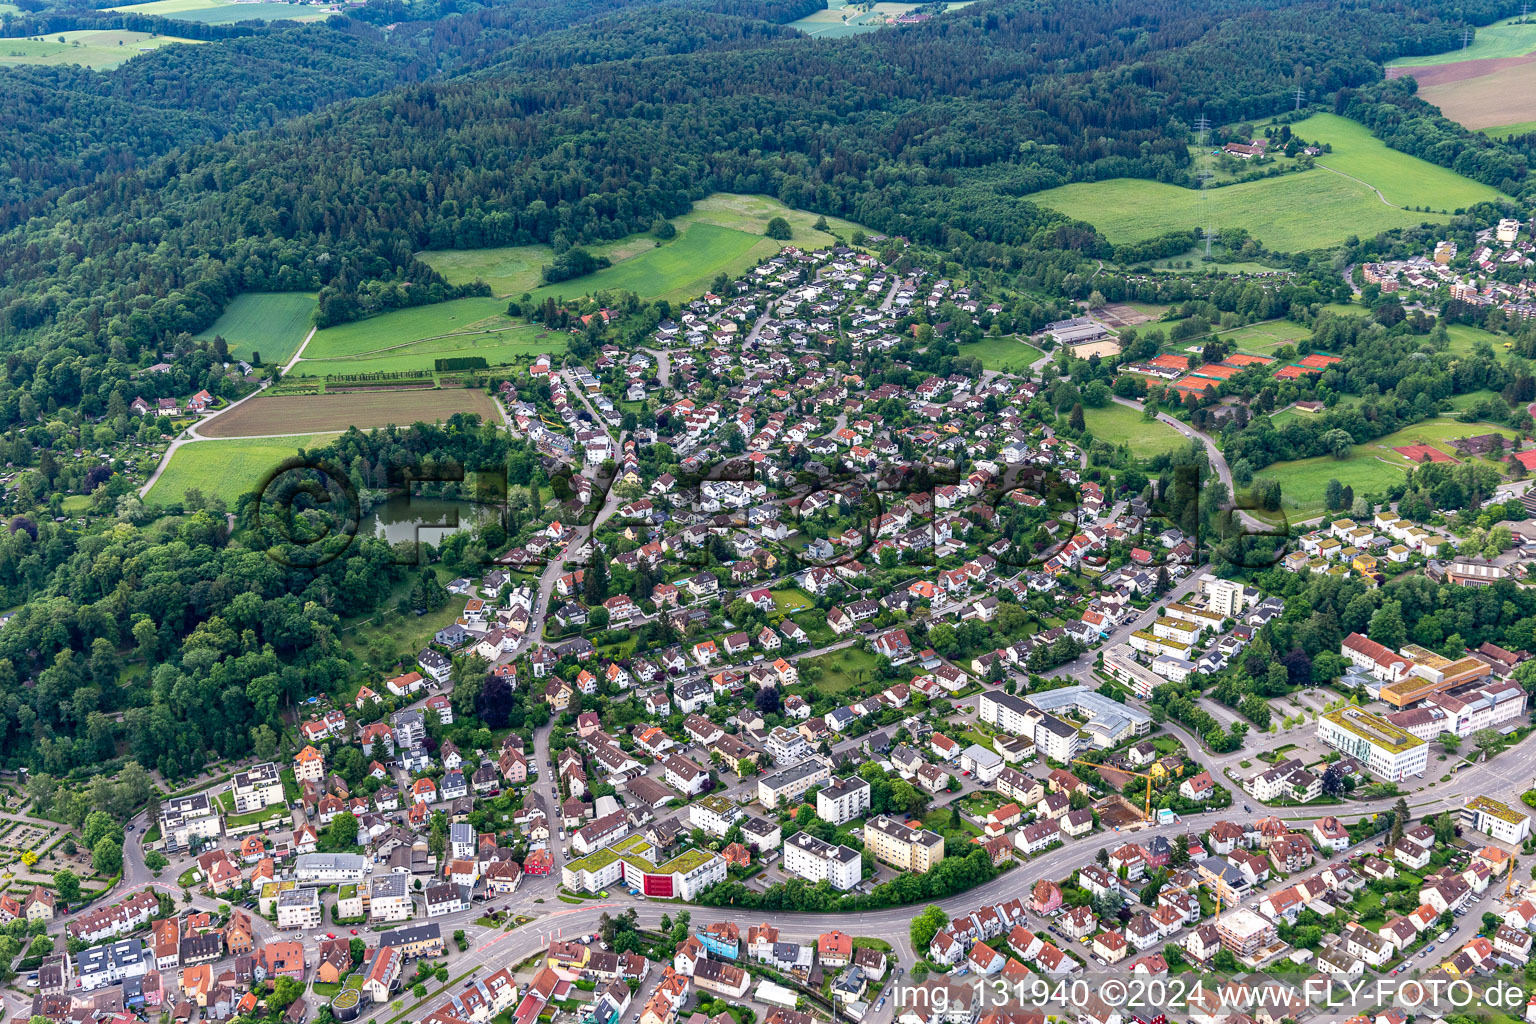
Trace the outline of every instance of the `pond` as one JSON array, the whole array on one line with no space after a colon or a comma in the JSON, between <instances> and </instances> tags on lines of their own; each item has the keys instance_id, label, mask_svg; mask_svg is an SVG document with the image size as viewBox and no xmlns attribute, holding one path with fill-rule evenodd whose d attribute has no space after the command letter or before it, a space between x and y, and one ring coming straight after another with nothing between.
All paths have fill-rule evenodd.
<instances>
[{"instance_id":1,"label":"pond","mask_svg":"<svg viewBox=\"0 0 1536 1024\"><path fill-rule=\"evenodd\" d=\"M493 521L501 511L497 506L463 501L398 495L375 507L364 516L358 531L358 537L373 536L392 542L417 540L437 547L447 536Z\"/></svg>"}]
</instances>

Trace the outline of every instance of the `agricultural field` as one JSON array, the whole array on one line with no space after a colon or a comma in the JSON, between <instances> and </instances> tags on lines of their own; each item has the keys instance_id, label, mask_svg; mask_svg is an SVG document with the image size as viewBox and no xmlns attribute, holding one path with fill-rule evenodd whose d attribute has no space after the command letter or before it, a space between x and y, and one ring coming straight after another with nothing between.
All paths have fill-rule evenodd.
<instances>
[{"instance_id":1,"label":"agricultural field","mask_svg":"<svg viewBox=\"0 0 1536 1024\"><path fill-rule=\"evenodd\" d=\"M1114 402L1103 408L1084 408L1085 425L1094 438L1116 445L1128 444L1133 455L1140 458L1147 458L1186 447L1190 442L1174 429L1161 422L1143 420L1140 411Z\"/></svg>"},{"instance_id":2,"label":"agricultural field","mask_svg":"<svg viewBox=\"0 0 1536 1024\"><path fill-rule=\"evenodd\" d=\"M829 0L827 8L790 23L789 27L796 28L814 38L835 38L875 31L887 25L887 19L897 17L916 8L919 4L886 2L872 3L849 3L844 0ZM951 5L951 9L962 5Z\"/></svg>"},{"instance_id":3,"label":"agricultural field","mask_svg":"<svg viewBox=\"0 0 1536 1024\"><path fill-rule=\"evenodd\" d=\"M76 65L99 70L114 68L133 58L164 46L177 43L198 44L198 40L123 30L72 30L41 37L0 39L0 66L16 64Z\"/></svg>"},{"instance_id":4,"label":"agricultural field","mask_svg":"<svg viewBox=\"0 0 1536 1024\"><path fill-rule=\"evenodd\" d=\"M352 425L362 429L444 420L459 412L474 413L489 421L500 421L494 401L482 391L460 388L380 391L320 395L258 396L207 422L198 432L208 438L263 437L343 431Z\"/></svg>"},{"instance_id":5,"label":"agricultural field","mask_svg":"<svg viewBox=\"0 0 1536 1024\"><path fill-rule=\"evenodd\" d=\"M196 441L183 445L174 452L165 470L145 497L148 501L164 504L180 501L188 488L199 488L205 495L218 495L232 508L243 493L258 486L266 474L301 449L317 447L334 438L335 432L277 439L241 438Z\"/></svg>"},{"instance_id":6,"label":"agricultural field","mask_svg":"<svg viewBox=\"0 0 1536 1024\"><path fill-rule=\"evenodd\" d=\"M1220 332L1216 335L1221 341L1235 343L1240 351L1269 356L1277 349L1309 339L1312 331L1307 327L1287 320L1277 319Z\"/></svg>"},{"instance_id":7,"label":"agricultural field","mask_svg":"<svg viewBox=\"0 0 1536 1024\"><path fill-rule=\"evenodd\" d=\"M1090 223L1114 243L1140 241L1197 226L1209 218L1218 230L1242 227L1273 250L1292 252L1335 246L1352 235L1365 236L1394 228L1446 220L1442 215L1412 213L1384 204L1366 185L1329 172L1309 171L1209 190L1205 193L1160 182L1126 178L1070 184L1030 195L1027 200ZM1195 260L1195 271L1209 267Z\"/></svg>"},{"instance_id":8,"label":"agricultural field","mask_svg":"<svg viewBox=\"0 0 1536 1024\"><path fill-rule=\"evenodd\" d=\"M486 332L439 337L379 351L338 358L312 359L307 356L297 364L287 379L296 380L301 377L341 374L396 372L419 370L432 371L437 358L471 355L483 356L489 366L510 365L543 353L558 357L565 349L567 336L557 331L547 331L538 325L519 325Z\"/></svg>"},{"instance_id":9,"label":"agricultural field","mask_svg":"<svg viewBox=\"0 0 1536 1024\"><path fill-rule=\"evenodd\" d=\"M1516 57L1536 53L1536 19L1513 17L1476 29L1475 36L1470 46L1437 54L1400 58L1387 64L1389 69L1426 67L1482 59Z\"/></svg>"},{"instance_id":10,"label":"agricultural field","mask_svg":"<svg viewBox=\"0 0 1536 1024\"><path fill-rule=\"evenodd\" d=\"M1427 102L1439 107L1445 116L1472 130L1493 129L1497 136L1522 133L1517 130L1523 126L1528 131L1536 114L1536 57L1450 65L1435 69L1434 81L1427 83L1422 81L1428 74L1420 71L1413 76L1422 80L1417 94Z\"/></svg>"},{"instance_id":11,"label":"agricultural field","mask_svg":"<svg viewBox=\"0 0 1536 1024\"><path fill-rule=\"evenodd\" d=\"M313 21L338 13L338 8L331 6L282 2L278 0L151 0L146 3L123 5L108 9L210 24L227 24L252 20L276 20Z\"/></svg>"},{"instance_id":12,"label":"agricultural field","mask_svg":"<svg viewBox=\"0 0 1536 1024\"><path fill-rule=\"evenodd\" d=\"M258 353L263 364L281 366L291 357L309 331L316 297L313 293L276 292L272 293L243 293L235 298L211 327L197 336L199 340L211 340L216 336L223 336L233 357L249 360Z\"/></svg>"},{"instance_id":13,"label":"agricultural field","mask_svg":"<svg viewBox=\"0 0 1536 1024\"><path fill-rule=\"evenodd\" d=\"M1000 372L1024 373L1034 363L1047 355L1043 351L1016 338L987 338L978 343L957 345L957 354L963 357L974 357L979 359L985 369Z\"/></svg>"},{"instance_id":14,"label":"agricultural field","mask_svg":"<svg viewBox=\"0 0 1536 1024\"><path fill-rule=\"evenodd\" d=\"M593 254L607 257L614 265L583 278L541 286L541 269L555 257L552 248L540 245L469 250L424 251L416 255L454 284L484 280L497 296L519 297L528 292L536 303L548 296L574 297L608 289L632 290L645 299L688 300L708 290L717 273L737 275L789 245L817 248L832 243L833 234L814 230L818 215L794 210L768 197L717 193L695 202L693 210L672 220L678 236L658 246L649 234L636 235L611 243L587 247ZM788 242L765 238L766 223L777 215L789 221L793 236ZM828 218L829 229L846 239L860 227L852 222Z\"/></svg>"},{"instance_id":15,"label":"agricultural field","mask_svg":"<svg viewBox=\"0 0 1536 1024\"><path fill-rule=\"evenodd\" d=\"M1293 125L1293 131L1305 139L1327 142L1333 150L1315 158L1318 165L1363 181L1380 191L1385 201L1397 206L1427 206L1435 210L1447 211L1501 198L1497 190L1422 159L1390 149L1356 121L1330 114L1316 114Z\"/></svg>"}]
</instances>

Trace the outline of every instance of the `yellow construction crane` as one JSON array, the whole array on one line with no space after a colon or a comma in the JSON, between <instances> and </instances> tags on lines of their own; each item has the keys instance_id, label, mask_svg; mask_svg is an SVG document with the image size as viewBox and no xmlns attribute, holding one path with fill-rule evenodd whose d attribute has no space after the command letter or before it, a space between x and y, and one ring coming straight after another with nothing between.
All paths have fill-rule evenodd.
<instances>
[{"instance_id":1,"label":"yellow construction crane","mask_svg":"<svg viewBox=\"0 0 1536 1024\"><path fill-rule=\"evenodd\" d=\"M1154 776L1147 774L1133 771L1115 766L1108 766L1081 759L1075 759L1070 763L1085 765L1101 770L1107 768L1112 771L1129 776L1145 779L1147 784L1143 813L1143 821L1149 821L1153 819L1150 813L1150 798Z\"/></svg>"}]
</instances>

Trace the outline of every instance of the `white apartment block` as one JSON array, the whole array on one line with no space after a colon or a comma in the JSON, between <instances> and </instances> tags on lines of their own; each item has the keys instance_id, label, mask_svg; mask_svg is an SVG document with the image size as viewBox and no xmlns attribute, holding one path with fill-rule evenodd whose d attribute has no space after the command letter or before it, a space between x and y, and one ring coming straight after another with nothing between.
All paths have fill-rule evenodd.
<instances>
[{"instance_id":1,"label":"white apartment block","mask_svg":"<svg viewBox=\"0 0 1536 1024\"><path fill-rule=\"evenodd\" d=\"M835 889L845 891L852 888L861 878L862 861L859 853L844 845L835 846L802 832L791 837L784 845L784 869L814 882L826 881Z\"/></svg>"},{"instance_id":2,"label":"white apartment block","mask_svg":"<svg viewBox=\"0 0 1536 1024\"><path fill-rule=\"evenodd\" d=\"M816 801L817 816L839 826L860 816L871 808L871 785L857 776L844 779L836 779L817 792Z\"/></svg>"},{"instance_id":3,"label":"white apartment block","mask_svg":"<svg viewBox=\"0 0 1536 1024\"><path fill-rule=\"evenodd\" d=\"M1388 782L1401 782L1412 776L1422 776L1427 769L1428 745L1424 740L1392 724L1383 718L1355 707L1347 707L1322 715L1317 721L1317 736L1322 742L1362 761L1372 772Z\"/></svg>"}]
</instances>

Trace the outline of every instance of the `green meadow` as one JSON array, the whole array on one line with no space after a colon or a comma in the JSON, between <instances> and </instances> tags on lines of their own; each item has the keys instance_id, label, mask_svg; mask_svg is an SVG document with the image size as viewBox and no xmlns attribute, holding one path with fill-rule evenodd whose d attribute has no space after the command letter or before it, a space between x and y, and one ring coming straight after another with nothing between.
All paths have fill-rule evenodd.
<instances>
[{"instance_id":1,"label":"green meadow","mask_svg":"<svg viewBox=\"0 0 1536 1024\"><path fill-rule=\"evenodd\" d=\"M301 448L313 448L338 436L332 433L269 439L262 438L201 440L185 444L176 450L165 470L146 496L149 501L164 504L180 501L188 488L199 488L204 494L221 496L232 508L242 494L258 486L266 475Z\"/></svg>"},{"instance_id":2,"label":"green meadow","mask_svg":"<svg viewBox=\"0 0 1536 1024\"><path fill-rule=\"evenodd\" d=\"M1389 203L1399 206L1422 206L1448 211L1502 198L1498 190L1416 157L1393 150L1377 139L1360 123L1333 114L1316 114L1292 125L1293 131L1305 139L1327 142L1333 149L1315 158L1319 165L1364 181L1378 189Z\"/></svg>"},{"instance_id":3,"label":"green meadow","mask_svg":"<svg viewBox=\"0 0 1536 1024\"><path fill-rule=\"evenodd\" d=\"M99 70L110 70L133 58L167 45L182 43L196 45L201 41L125 30L71 30L40 37L0 39L0 66L15 64L76 65Z\"/></svg>"},{"instance_id":4,"label":"green meadow","mask_svg":"<svg viewBox=\"0 0 1536 1024\"><path fill-rule=\"evenodd\" d=\"M217 336L223 337L235 357L250 360L254 352L259 355L264 365L282 365L291 357L311 328L316 296L312 293L290 292L244 293L235 297L215 323L197 336L199 340L211 340Z\"/></svg>"},{"instance_id":5,"label":"green meadow","mask_svg":"<svg viewBox=\"0 0 1536 1024\"><path fill-rule=\"evenodd\" d=\"M1423 67L1479 59L1516 57L1536 53L1536 20L1519 18L1513 17L1476 29L1472 45L1436 54L1400 58L1390 62L1387 67Z\"/></svg>"}]
</instances>

